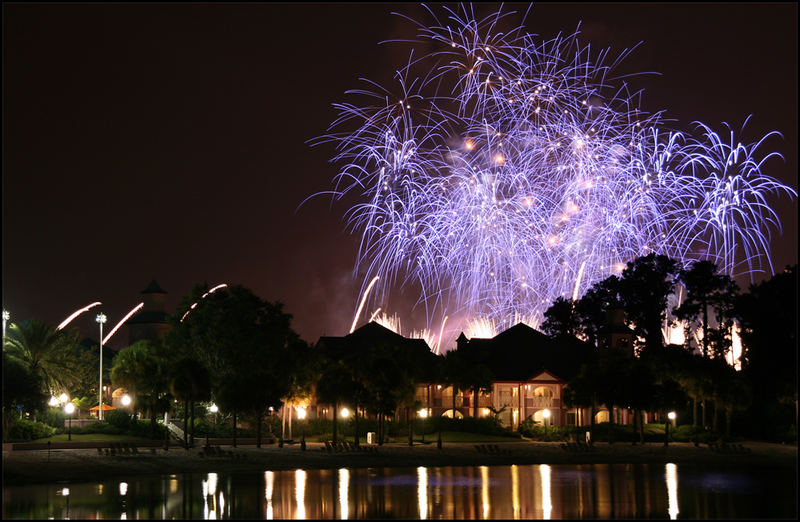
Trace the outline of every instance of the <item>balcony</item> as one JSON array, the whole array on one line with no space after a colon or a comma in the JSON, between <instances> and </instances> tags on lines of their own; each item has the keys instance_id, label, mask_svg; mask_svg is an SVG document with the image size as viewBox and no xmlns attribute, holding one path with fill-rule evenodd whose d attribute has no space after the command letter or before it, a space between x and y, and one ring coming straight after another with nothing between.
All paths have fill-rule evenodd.
<instances>
[{"instance_id":1,"label":"balcony","mask_svg":"<svg viewBox=\"0 0 800 522\"><path fill-rule=\"evenodd\" d=\"M560 399L548 397L527 397L525 400L525 404L526 408L560 408Z\"/></svg>"}]
</instances>

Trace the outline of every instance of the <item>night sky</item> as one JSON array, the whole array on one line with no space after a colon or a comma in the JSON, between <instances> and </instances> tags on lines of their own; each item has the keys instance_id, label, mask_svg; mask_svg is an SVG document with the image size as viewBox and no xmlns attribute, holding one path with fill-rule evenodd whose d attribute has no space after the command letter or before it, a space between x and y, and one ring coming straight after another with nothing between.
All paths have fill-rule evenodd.
<instances>
[{"instance_id":1,"label":"night sky","mask_svg":"<svg viewBox=\"0 0 800 522\"><path fill-rule=\"evenodd\" d=\"M73 311L96 300L104 303L74 321L86 336L98 337L94 314L105 311L110 328L141 300L140 293L154 277L166 292L170 312L197 282L243 284L265 299L283 301L300 336L313 343L321 335L344 335L349 329L363 278L353 273L358 240L347 231L342 217L354 199L335 202L320 196L297 208L306 197L329 188L337 169L328 162L334 154L332 145L309 146L308 140L324 134L336 115L331 103L346 101L345 90L362 86L361 76L390 87L393 70L405 63L409 46L378 42L415 36L415 26L392 11L430 22L429 15L417 4L7 4L3 5L3 78L2 265L3 305L15 322L36 316L56 326ZM625 70L660 72L635 82L645 88L643 109L664 110L679 131L698 119L718 129L724 120L737 130L751 113L744 141L753 141L775 129L785 137L770 143L786 160L773 160L764 171L797 190L797 3L707 4L535 4L527 19L528 31L552 37L560 31L571 32L582 19L583 41L619 50L644 42L626 62ZM785 229L771 241L775 270L797 262L797 202L783 197L772 200ZM410 327L423 313L407 311L415 296L406 291L392 305ZM115 349L127 345L125 328L109 342ZM513 3L512 8L524 12L526 5Z\"/></svg>"}]
</instances>

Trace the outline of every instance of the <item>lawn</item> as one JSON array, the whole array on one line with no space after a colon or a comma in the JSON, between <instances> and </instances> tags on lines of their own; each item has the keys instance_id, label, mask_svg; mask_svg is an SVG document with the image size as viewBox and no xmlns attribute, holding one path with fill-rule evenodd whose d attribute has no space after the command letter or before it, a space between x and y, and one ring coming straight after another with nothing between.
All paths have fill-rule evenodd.
<instances>
[{"instance_id":1,"label":"lawn","mask_svg":"<svg viewBox=\"0 0 800 522\"><path fill-rule=\"evenodd\" d=\"M91 433L89 434L72 434L71 441L74 442L121 442L144 441L148 441L153 440L147 438L121 434L111 434ZM67 433L55 435L51 437L38 439L33 441L38 443L55 442L69 442Z\"/></svg>"},{"instance_id":2,"label":"lawn","mask_svg":"<svg viewBox=\"0 0 800 522\"><path fill-rule=\"evenodd\" d=\"M485 443L508 442L521 442L523 439L516 437L512 437L453 431L442 431L442 443L468 442ZM332 433L311 436L306 439L310 441L319 441L332 440ZM397 437L387 437L385 442L392 443L407 443L408 436L399 436ZM435 432L425 434L425 443L436 442L439 434ZM338 436L339 440L346 440L352 442L354 441L353 435L345 437L340 434ZM414 443L421 443L421 434L414 433ZM364 432L360 437L361 443L366 443L366 435ZM299 436L294 438L299 441Z\"/></svg>"}]
</instances>

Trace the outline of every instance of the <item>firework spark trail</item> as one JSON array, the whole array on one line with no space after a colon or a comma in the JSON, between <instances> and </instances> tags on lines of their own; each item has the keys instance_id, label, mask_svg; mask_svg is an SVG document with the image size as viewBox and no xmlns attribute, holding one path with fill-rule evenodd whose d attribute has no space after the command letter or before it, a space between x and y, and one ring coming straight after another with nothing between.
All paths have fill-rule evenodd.
<instances>
[{"instance_id":1,"label":"firework spark trail","mask_svg":"<svg viewBox=\"0 0 800 522\"><path fill-rule=\"evenodd\" d=\"M103 344L107 344L109 340L115 333L130 317L144 306L144 302L141 302L128 312L107 335L103 340Z\"/></svg>"},{"instance_id":2,"label":"firework spark trail","mask_svg":"<svg viewBox=\"0 0 800 522\"><path fill-rule=\"evenodd\" d=\"M697 135L665 130L659 114L640 111L641 92L631 94L623 78L615 78L615 70L630 50L613 59L608 49L597 52L579 42L577 32L543 41L519 28L501 32L507 12L475 20L468 5L457 12L445 8L447 19L430 26L419 25L419 38L437 47L429 56L414 56L397 72L399 95L370 82L368 89L349 92L366 98L366 104L338 103L339 116L331 128L339 131L319 139L337 143L336 161L344 163L334 181L335 198L355 189L366 199L347 212L348 227L361 234L357 268L365 268L366 295L379 276L382 282L370 298L374 303L386 299L397 284L419 284L429 320L453 305L460 317L483 317L482 332L508 324L512 317L524 316L530 324L538 324L550 303L559 296L577 296L636 257L652 253L668 255L685 264L707 258L729 275L750 274L772 267L769 251L770 231L781 226L766 198L781 194L796 197L796 191L764 173L764 163L779 153L761 153L772 132L752 144L743 144L728 126L725 139L705 124L695 122Z\"/></svg>"},{"instance_id":3,"label":"firework spark trail","mask_svg":"<svg viewBox=\"0 0 800 522\"><path fill-rule=\"evenodd\" d=\"M228 285L223 283L216 286L210 289L200 297L203 299L212 293L222 288L226 288ZM189 309L183 315L180 322L183 322L186 317L190 312L192 310L199 304L199 301L192 304Z\"/></svg>"},{"instance_id":4,"label":"firework spark trail","mask_svg":"<svg viewBox=\"0 0 800 522\"><path fill-rule=\"evenodd\" d=\"M353 333L359 317L363 308L365 302L368 296L371 289L376 282L379 278L379 276L375 276L369 284L366 289L363 293L361 301L354 317L352 325L349 333Z\"/></svg>"},{"instance_id":5,"label":"firework spark trail","mask_svg":"<svg viewBox=\"0 0 800 522\"><path fill-rule=\"evenodd\" d=\"M94 302L80 309L79 309L74 312L63 321L57 328L57 330L60 330L67 326L74 319L81 314L87 311L93 307L102 304L101 302Z\"/></svg>"}]
</instances>

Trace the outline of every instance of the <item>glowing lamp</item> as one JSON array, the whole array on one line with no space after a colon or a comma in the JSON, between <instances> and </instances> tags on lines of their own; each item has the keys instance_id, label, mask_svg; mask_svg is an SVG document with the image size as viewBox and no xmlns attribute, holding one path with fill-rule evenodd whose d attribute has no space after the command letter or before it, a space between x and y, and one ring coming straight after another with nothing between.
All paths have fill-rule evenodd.
<instances>
[{"instance_id":1,"label":"glowing lamp","mask_svg":"<svg viewBox=\"0 0 800 522\"><path fill-rule=\"evenodd\" d=\"M59 404L59 400L55 396L51 396L51 397L48 404L52 407L57 407Z\"/></svg>"},{"instance_id":2,"label":"glowing lamp","mask_svg":"<svg viewBox=\"0 0 800 522\"><path fill-rule=\"evenodd\" d=\"M418 413L421 418L426 418L428 415L427 409L420 409Z\"/></svg>"},{"instance_id":3,"label":"glowing lamp","mask_svg":"<svg viewBox=\"0 0 800 522\"><path fill-rule=\"evenodd\" d=\"M129 395L125 394L121 399L121 401L122 405L127 407L128 406L131 404L131 399Z\"/></svg>"},{"instance_id":4,"label":"glowing lamp","mask_svg":"<svg viewBox=\"0 0 800 522\"><path fill-rule=\"evenodd\" d=\"M62 404L68 401L69 399L68 395L66 393L62 393L59 397L58 399L61 404L62 402Z\"/></svg>"},{"instance_id":5,"label":"glowing lamp","mask_svg":"<svg viewBox=\"0 0 800 522\"><path fill-rule=\"evenodd\" d=\"M209 406L209 411L212 413L216 413L220 410L219 409L217 405L212 403L210 407Z\"/></svg>"},{"instance_id":6,"label":"glowing lamp","mask_svg":"<svg viewBox=\"0 0 800 522\"><path fill-rule=\"evenodd\" d=\"M297 408L296 410L298 419L305 419L307 414L307 413L305 408Z\"/></svg>"},{"instance_id":7,"label":"glowing lamp","mask_svg":"<svg viewBox=\"0 0 800 522\"><path fill-rule=\"evenodd\" d=\"M551 415L551 413L549 409L544 409L542 413L543 417L546 419L548 419Z\"/></svg>"},{"instance_id":8,"label":"glowing lamp","mask_svg":"<svg viewBox=\"0 0 800 522\"><path fill-rule=\"evenodd\" d=\"M64 413L68 415L70 415L75 412L75 407L73 403L69 402L67 402L67 403L64 407Z\"/></svg>"},{"instance_id":9,"label":"glowing lamp","mask_svg":"<svg viewBox=\"0 0 800 522\"><path fill-rule=\"evenodd\" d=\"M676 413L674 411L670 411L667 416L668 416L669 420L674 421L676 417Z\"/></svg>"},{"instance_id":10,"label":"glowing lamp","mask_svg":"<svg viewBox=\"0 0 800 522\"><path fill-rule=\"evenodd\" d=\"M346 408L342 408L340 412L340 414L343 418L347 418L348 417L350 413L348 409Z\"/></svg>"}]
</instances>

